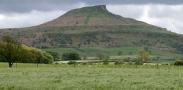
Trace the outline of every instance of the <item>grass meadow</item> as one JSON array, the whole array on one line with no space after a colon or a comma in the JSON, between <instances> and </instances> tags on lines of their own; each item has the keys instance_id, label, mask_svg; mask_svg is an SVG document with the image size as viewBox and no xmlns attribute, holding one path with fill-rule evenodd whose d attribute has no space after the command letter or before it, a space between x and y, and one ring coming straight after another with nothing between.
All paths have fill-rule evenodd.
<instances>
[{"instance_id":1,"label":"grass meadow","mask_svg":"<svg viewBox=\"0 0 183 90\"><path fill-rule=\"evenodd\" d=\"M94 60L98 59L95 57L99 54L101 54L106 55L111 57L109 59L115 60L113 59L120 59L118 60L124 59L129 57L132 58L136 57L136 55L138 55L139 50L144 48L138 47L124 47L120 48L56 48L42 49L46 51L57 52L59 55L61 59L62 54L65 53L71 52L75 52L82 56L82 57L84 56L88 57L86 58L90 60ZM151 61L153 62L164 63L170 63L175 62L176 59L181 59L183 58L182 54L176 52L170 51L153 49L149 49L152 60L154 58L156 59ZM118 54L121 53L121 55ZM157 59L158 57L159 59L159 60Z\"/></svg>"},{"instance_id":2,"label":"grass meadow","mask_svg":"<svg viewBox=\"0 0 183 90\"><path fill-rule=\"evenodd\" d=\"M160 66L154 65L156 66L148 65L138 65L140 66L134 65L73 65L61 64L55 65L57 64L51 64L47 65L43 64L39 65L37 69L37 64L15 64L13 68L8 68L7 63L0 63L0 90L183 90L183 67L177 66L160 65Z\"/></svg>"},{"instance_id":3,"label":"grass meadow","mask_svg":"<svg viewBox=\"0 0 183 90\"><path fill-rule=\"evenodd\" d=\"M139 53L137 52L141 49L144 49L141 47L129 47L113 48L96 48L92 47L94 48L54 48L44 49L42 50L56 52L60 54L61 56L63 53L72 52L76 52L80 54L81 55L97 56L95 55L99 53L103 54L115 56L117 56L115 55L119 56L118 54L120 51L122 55L135 55ZM177 53L172 51L161 50L155 49L149 49L151 53L149 54L157 56L159 55L160 56L167 56L165 57L171 56L178 57L182 57L182 54Z\"/></svg>"}]
</instances>

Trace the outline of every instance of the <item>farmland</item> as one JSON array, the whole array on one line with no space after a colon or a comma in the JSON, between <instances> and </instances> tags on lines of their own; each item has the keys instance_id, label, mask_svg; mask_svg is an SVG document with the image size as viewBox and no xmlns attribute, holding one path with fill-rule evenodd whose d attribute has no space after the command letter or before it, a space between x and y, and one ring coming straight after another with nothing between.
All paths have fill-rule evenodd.
<instances>
[{"instance_id":1,"label":"farmland","mask_svg":"<svg viewBox=\"0 0 183 90\"><path fill-rule=\"evenodd\" d=\"M154 66L150 65L126 65L128 64L120 65L77 65L57 64L59 65L53 64L40 64L38 68L37 69L36 64L21 64L13 65L15 66L11 69L6 67L8 67L7 63L1 63L0 66L0 90L182 90L183 88L183 67L176 66L162 65L159 66L155 65Z\"/></svg>"},{"instance_id":2,"label":"farmland","mask_svg":"<svg viewBox=\"0 0 183 90\"><path fill-rule=\"evenodd\" d=\"M59 54L60 58L63 53L72 52L76 52L82 56L82 57L85 56L88 58L86 59L96 59L97 54L101 54L110 56L110 59L115 59L119 60L124 59L130 57L132 58L137 56L140 49L144 49L141 47L129 47L113 48L99 48L95 47L91 48L56 48L42 49L46 51L57 52ZM156 60L152 60L151 62L156 62L160 63L162 62L164 63L169 62L167 63L175 62L177 58L178 59L182 59L183 57L181 53L174 52L174 51L167 50L151 49L152 48L148 49L149 52L151 56L151 60L154 57ZM157 61L156 57L159 57L160 60L158 60Z\"/></svg>"}]
</instances>

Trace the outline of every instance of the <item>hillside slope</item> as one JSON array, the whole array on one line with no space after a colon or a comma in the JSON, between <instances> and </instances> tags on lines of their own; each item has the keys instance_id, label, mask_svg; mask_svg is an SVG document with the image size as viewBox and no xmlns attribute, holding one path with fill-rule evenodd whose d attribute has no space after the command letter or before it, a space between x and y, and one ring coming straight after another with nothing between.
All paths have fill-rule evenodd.
<instances>
[{"instance_id":1,"label":"hillside slope","mask_svg":"<svg viewBox=\"0 0 183 90\"><path fill-rule=\"evenodd\" d=\"M6 33L8 33L14 36L24 43L28 45L40 48L47 48L70 47L102 47L106 48L117 47L145 47L154 48L162 50L170 50L179 52L183 52L183 36L170 32L163 28L158 27L148 24L144 22L138 21L134 19L127 18L113 14L111 13L107 10L105 5L100 5L98 6L86 7L72 10L52 21L33 27L16 29L12 29L0 30L0 34L1 36L5 34Z\"/></svg>"},{"instance_id":2,"label":"hillside slope","mask_svg":"<svg viewBox=\"0 0 183 90\"><path fill-rule=\"evenodd\" d=\"M52 21L46 23L40 26L58 27L69 26L102 26L119 25L149 25L142 22L127 18L122 17L117 15L115 15L111 13L107 10L105 5L100 5L98 6L86 7L78 9L75 9L68 12L62 16Z\"/></svg>"}]
</instances>

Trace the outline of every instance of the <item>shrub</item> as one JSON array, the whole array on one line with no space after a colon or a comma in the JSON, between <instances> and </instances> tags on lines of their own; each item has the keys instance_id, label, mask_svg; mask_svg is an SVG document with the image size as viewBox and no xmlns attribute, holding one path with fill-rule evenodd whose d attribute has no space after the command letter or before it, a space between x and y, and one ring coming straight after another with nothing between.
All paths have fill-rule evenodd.
<instances>
[{"instance_id":1,"label":"shrub","mask_svg":"<svg viewBox=\"0 0 183 90\"><path fill-rule=\"evenodd\" d=\"M133 65L134 63L130 61L131 62L126 63L129 65Z\"/></svg>"},{"instance_id":2,"label":"shrub","mask_svg":"<svg viewBox=\"0 0 183 90\"><path fill-rule=\"evenodd\" d=\"M136 59L135 62L136 65L143 65L143 61L138 59Z\"/></svg>"},{"instance_id":3,"label":"shrub","mask_svg":"<svg viewBox=\"0 0 183 90\"><path fill-rule=\"evenodd\" d=\"M131 58L129 57L127 58L126 59L125 57L124 62L130 62L131 60Z\"/></svg>"},{"instance_id":4,"label":"shrub","mask_svg":"<svg viewBox=\"0 0 183 90\"><path fill-rule=\"evenodd\" d=\"M6 61L2 55L0 55L0 62L6 62Z\"/></svg>"},{"instance_id":5,"label":"shrub","mask_svg":"<svg viewBox=\"0 0 183 90\"><path fill-rule=\"evenodd\" d=\"M96 59L102 60L106 60L110 58L109 56L104 54L98 53L96 57L98 58Z\"/></svg>"},{"instance_id":6,"label":"shrub","mask_svg":"<svg viewBox=\"0 0 183 90\"><path fill-rule=\"evenodd\" d=\"M138 60L140 60L144 63L148 61L150 57L150 56L149 52L145 51L146 50L143 49L139 50L138 55Z\"/></svg>"},{"instance_id":7,"label":"shrub","mask_svg":"<svg viewBox=\"0 0 183 90\"><path fill-rule=\"evenodd\" d=\"M81 58L78 53L72 52L70 53L64 53L62 56L62 60L81 60Z\"/></svg>"},{"instance_id":8,"label":"shrub","mask_svg":"<svg viewBox=\"0 0 183 90\"><path fill-rule=\"evenodd\" d=\"M87 65L87 62L83 62L82 65Z\"/></svg>"},{"instance_id":9,"label":"shrub","mask_svg":"<svg viewBox=\"0 0 183 90\"><path fill-rule=\"evenodd\" d=\"M22 58L20 62L27 63L41 63L48 64L53 63L54 59L53 61L53 56L46 52L39 49L33 48L34 47L29 47L24 45L23 47L24 47L22 54L22 57L20 58Z\"/></svg>"},{"instance_id":10,"label":"shrub","mask_svg":"<svg viewBox=\"0 0 183 90\"><path fill-rule=\"evenodd\" d=\"M53 63L53 59L54 60L52 56L48 53L46 52L42 52L42 57L43 61L40 63L48 64Z\"/></svg>"},{"instance_id":11,"label":"shrub","mask_svg":"<svg viewBox=\"0 0 183 90\"><path fill-rule=\"evenodd\" d=\"M78 62L74 61L70 61L66 64L73 65L74 65Z\"/></svg>"},{"instance_id":12,"label":"shrub","mask_svg":"<svg viewBox=\"0 0 183 90\"><path fill-rule=\"evenodd\" d=\"M174 65L181 66L183 65L183 61L176 61L174 64Z\"/></svg>"},{"instance_id":13,"label":"shrub","mask_svg":"<svg viewBox=\"0 0 183 90\"><path fill-rule=\"evenodd\" d=\"M54 61L59 61L59 57L60 58L58 53L57 52L47 51L49 54L53 56Z\"/></svg>"},{"instance_id":14,"label":"shrub","mask_svg":"<svg viewBox=\"0 0 183 90\"><path fill-rule=\"evenodd\" d=\"M104 60L102 64L104 65L108 65L109 63L109 61L108 60Z\"/></svg>"},{"instance_id":15,"label":"shrub","mask_svg":"<svg viewBox=\"0 0 183 90\"><path fill-rule=\"evenodd\" d=\"M117 61L113 64L118 65L124 64L125 63L121 61Z\"/></svg>"},{"instance_id":16,"label":"shrub","mask_svg":"<svg viewBox=\"0 0 183 90\"><path fill-rule=\"evenodd\" d=\"M7 57L8 56L12 56L10 57L14 60L13 63L16 61L16 62L21 63L41 63L48 64L53 62L53 58L52 55L51 55L48 53L39 49L27 46L23 44L20 44L19 47L15 46L11 47L14 48L20 48L18 49L11 53L13 54L9 55L11 54L7 54L9 53L9 51L6 47L6 42L0 42L0 49L1 53L2 53L4 54L0 54L0 57L1 61L6 62L7 62L7 58L6 60L5 56ZM8 47L12 50L9 46ZM4 55L5 54L8 53L6 54L8 55ZM14 45L13 43L12 45Z\"/></svg>"},{"instance_id":17,"label":"shrub","mask_svg":"<svg viewBox=\"0 0 183 90\"><path fill-rule=\"evenodd\" d=\"M143 65L143 62L142 62L138 60L138 61L135 62L136 65Z\"/></svg>"}]
</instances>

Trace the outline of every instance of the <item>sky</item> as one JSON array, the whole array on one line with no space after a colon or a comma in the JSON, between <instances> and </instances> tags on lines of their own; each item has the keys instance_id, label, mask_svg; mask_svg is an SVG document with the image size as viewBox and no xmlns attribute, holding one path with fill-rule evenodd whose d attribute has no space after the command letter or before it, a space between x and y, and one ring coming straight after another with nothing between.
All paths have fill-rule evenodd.
<instances>
[{"instance_id":1,"label":"sky","mask_svg":"<svg viewBox=\"0 0 183 90\"><path fill-rule=\"evenodd\" d=\"M72 9L77 8L88 6L99 5L106 5L108 10L113 13L116 14L126 17L132 18L152 24L158 26L165 28L166 28L170 31L178 33L183 34L183 0L0 0L0 28L17 28L28 27L38 25L54 19L62 15L68 11Z\"/></svg>"}]
</instances>

